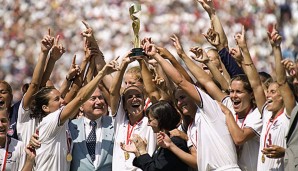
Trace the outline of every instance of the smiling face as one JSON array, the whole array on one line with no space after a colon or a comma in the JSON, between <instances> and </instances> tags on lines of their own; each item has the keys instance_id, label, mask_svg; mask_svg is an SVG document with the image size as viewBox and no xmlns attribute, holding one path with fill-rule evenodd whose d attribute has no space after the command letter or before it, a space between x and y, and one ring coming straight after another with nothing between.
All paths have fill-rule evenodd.
<instances>
[{"instance_id":1,"label":"smiling face","mask_svg":"<svg viewBox=\"0 0 298 171\"><path fill-rule=\"evenodd\" d=\"M87 118L91 120L95 120L102 116L102 115L106 115L108 111L108 107L106 102L102 93L99 89L100 88L96 88L96 89L88 100L82 105L80 109L81 109Z\"/></svg>"},{"instance_id":2,"label":"smiling face","mask_svg":"<svg viewBox=\"0 0 298 171\"><path fill-rule=\"evenodd\" d=\"M0 110L0 138L2 139L4 138L5 140L7 133L7 131L9 127L9 121L8 117L7 110Z\"/></svg>"},{"instance_id":3,"label":"smiling face","mask_svg":"<svg viewBox=\"0 0 298 171\"><path fill-rule=\"evenodd\" d=\"M47 94L49 101L48 100L48 105L43 105L42 108L43 109L45 113L50 113L54 112L59 109L63 105L64 101L61 97L61 96L60 92L56 89L52 89L52 91L51 91Z\"/></svg>"},{"instance_id":4,"label":"smiling face","mask_svg":"<svg viewBox=\"0 0 298 171\"><path fill-rule=\"evenodd\" d=\"M179 89L177 89L175 93L175 98L177 105L178 109L182 112L183 115L187 115L192 117L193 118L194 118L196 113L197 107L197 106L194 101L194 100L189 97L183 90Z\"/></svg>"},{"instance_id":5,"label":"smiling face","mask_svg":"<svg viewBox=\"0 0 298 171\"><path fill-rule=\"evenodd\" d=\"M268 88L266 97L267 99L267 109L268 111L277 112L283 107L283 100L279 90L278 91L278 87L279 87L277 83L271 83Z\"/></svg>"},{"instance_id":6,"label":"smiling face","mask_svg":"<svg viewBox=\"0 0 298 171\"><path fill-rule=\"evenodd\" d=\"M139 88L135 86L130 86L132 87L128 87L125 91L124 89L123 101L124 99L124 108L128 113L130 115L137 115L142 114L142 113L144 109L144 102L145 104L144 96L142 92Z\"/></svg>"},{"instance_id":7,"label":"smiling face","mask_svg":"<svg viewBox=\"0 0 298 171\"><path fill-rule=\"evenodd\" d=\"M157 119L153 117L152 112L151 110L148 115L148 124L146 125L151 126L152 129L154 133L158 133L160 131L159 124Z\"/></svg>"},{"instance_id":8,"label":"smiling face","mask_svg":"<svg viewBox=\"0 0 298 171\"><path fill-rule=\"evenodd\" d=\"M12 95L9 89L8 85L7 85L4 83L0 83L0 108L4 109L8 109L11 105L12 97Z\"/></svg>"},{"instance_id":9,"label":"smiling face","mask_svg":"<svg viewBox=\"0 0 298 171\"><path fill-rule=\"evenodd\" d=\"M244 88L244 84L243 81L237 80L235 80L231 82L230 89L230 97L232 101L234 110L239 114L245 114L246 110L251 107L251 100L252 98L250 93Z\"/></svg>"}]
</instances>

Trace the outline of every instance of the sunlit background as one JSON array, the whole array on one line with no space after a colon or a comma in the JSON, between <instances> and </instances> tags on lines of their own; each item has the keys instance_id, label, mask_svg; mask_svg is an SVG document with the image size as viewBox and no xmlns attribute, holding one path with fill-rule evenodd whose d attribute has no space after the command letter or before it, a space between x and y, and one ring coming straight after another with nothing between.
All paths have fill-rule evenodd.
<instances>
[{"instance_id":1,"label":"sunlit background","mask_svg":"<svg viewBox=\"0 0 298 171\"><path fill-rule=\"evenodd\" d=\"M22 98L21 88L22 84L30 82L33 70L40 51L40 42L43 36L47 33L47 29L51 27L53 36L59 34L61 38L61 42L68 50L56 64L51 78L58 87L64 78L72 58L76 54L78 64L83 56L83 39L79 33L85 28L81 21L85 20L92 26L100 48L108 61L117 56L121 56L132 48L133 34L128 10L132 2L139 2L142 6L142 10L138 15L141 21L140 37L152 37L156 44L167 47L171 52L177 56L169 38L173 34L178 34L185 49L189 54L188 49L194 45L205 47L209 46L201 34L207 31L210 26L210 22L207 14L196 0L144 0L140 1L118 0L1 0L0 11L0 79L7 80L14 88L14 102ZM233 37L235 33L239 32L242 24L247 28L248 45L254 61L259 71L266 71L272 74L273 60L269 43L267 37L267 28L276 22L284 39L282 46L284 57L293 59L297 58L298 32L298 0L214 0L217 13L222 23L228 37L230 47L235 45Z\"/></svg>"}]
</instances>

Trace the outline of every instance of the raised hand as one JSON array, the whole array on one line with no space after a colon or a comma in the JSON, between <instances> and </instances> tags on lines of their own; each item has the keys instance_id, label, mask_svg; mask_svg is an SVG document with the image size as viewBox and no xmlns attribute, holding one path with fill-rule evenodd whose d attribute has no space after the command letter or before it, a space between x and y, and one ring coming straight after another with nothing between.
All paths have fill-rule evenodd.
<instances>
[{"instance_id":1,"label":"raised hand","mask_svg":"<svg viewBox=\"0 0 298 171\"><path fill-rule=\"evenodd\" d=\"M114 71L118 71L120 70L119 65L117 61L118 60L120 56L117 57L104 66L104 68L102 69L106 75L108 75L114 72Z\"/></svg>"},{"instance_id":2,"label":"raised hand","mask_svg":"<svg viewBox=\"0 0 298 171\"><path fill-rule=\"evenodd\" d=\"M150 56L154 56L157 52L157 50L154 44L152 44L146 43L144 46L144 50L147 55Z\"/></svg>"},{"instance_id":3,"label":"raised hand","mask_svg":"<svg viewBox=\"0 0 298 171\"><path fill-rule=\"evenodd\" d=\"M171 56L173 55L168 51L169 50L163 47L156 47L156 49L157 49L159 54L165 59L167 59Z\"/></svg>"},{"instance_id":4,"label":"raised hand","mask_svg":"<svg viewBox=\"0 0 298 171\"><path fill-rule=\"evenodd\" d=\"M282 42L282 38L279 33L277 29L277 25L275 23L273 27L271 34L268 30L267 33L268 37L271 45L274 46L280 46L281 42Z\"/></svg>"},{"instance_id":5,"label":"raised hand","mask_svg":"<svg viewBox=\"0 0 298 171\"><path fill-rule=\"evenodd\" d=\"M163 132L159 131L161 132L157 133L157 145L163 148L169 148L173 142L171 140L169 136Z\"/></svg>"},{"instance_id":6,"label":"raised hand","mask_svg":"<svg viewBox=\"0 0 298 171\"><path fill-rule=\"evenodd\" d=\"M41 51L44 53L48 53L52 47L54 43L54 39L55 38L51 37L51 31L49 27L48 30L48 35L45 35L42 40L41 43Z\"/></svg>"},{"instance_id":7,"label":"raised hand","mask_svg":"<svg viewBox=\"0 0 298 171\"><path fill-rule=\"evenodd\" d=\"M297 68L296 65L292 60L288 59L285 59L280 62L283 64L289 75L294 76L295 76L297 72Z\"/></svg>"},{"instance_id":8,"label":"raised hand","mask_svg":"<svg viewBox=\"0 0 298 171\"><path fill-rule=\"evenodd\" d=\"M69 69L66 77L68 80L72 80L75 76L80 74L80 66L75 63L76 59L76 55L74 55L70 69Z\"/></svg>"},{"instance_id":9,"label":"raised hand","mask_svg":"<svg viewBox=\"0 0 298 171\"><path fill-rule=\"evenodd\" d=\"M165 80L156 73L155 77L152 81L154 82L156 86L162 90L166 90L166 84Z\"/></svg>"},{"instance_id":10,"label":"raised hand","mask_svg":"<svg viewBox=\"0 0 298 171\"><path fill-rule=\"evenodd\" d=\"M82 21L82 23L85 25L86 29L81 32L81 34L82 36L87 38L88 41L92 41L93 37L94 39L93 30L90 26L86 21Z\"/></svg>"},{"instance_id":11,"label":"raised hand","mask_svg":"<svg viewBox=\"0 0 298 171\"><path fill-rule=\"evenodd\" d=\"M214 5L212 0L197 0L197 2L199 2L208 14L214 13L215 11Z\"/></svg>"},{"instance_id":12,"label":"raised hand","mask_svg":"<svg viewBox=\"0 0 298 171\"><path fill-rule=\"evenodd\" d=\"M54 46L52 48L50 56L52 59L56 60L60 59L60 58L65 52L66 51L62 44L59 44L60 35L57 35L57 36L54 41Z\"/></svg>"},{"instance_id":13,"label":"raised hand","mask_svg":"<svg viewBox=\"0 0 298 171\"><path fill-rule=\"evenodd\" d=\"M185 54L185 53L181 44L178 37L174 34L169 38L173 41L174 46L176 49L177 53L179 56L183 54Z\"/></svg>"},{"instance_id":14,"label":"raised hand","mask_svg":"<svg viewBox=\"0 0 298 171\"><path fill-rule=\"evenodd\" d=\"M219 33L214 30L213 26L210 26L212 27L208 29L207 34L202 33L204 34L202 34L210 44L216 47L219 45L220 45L220 40Z\"/></svg>"},{"instance_id":15,"label":"raised hand","mask_svg":"<svg viewBox=\"0 0 298 171\"><path fill-rule=\"evenodd\" d=\"M146 43L153 44L154 44L154 43L151 38L151 37L147 38L144 38L141 42L141 47L143 48L144 47Z\"/></svg>"},{"instance_id":16,"label":"raised hand","mask_svg":"<svg viewBox=\"0 0 298 171\"><path fill-rule=\"evenodd\" d=\"M198 62L204 63L204 64L208 63L210 59L209 58L207 55L207 54L202 48L196 47L194 47L189 50L195 54L195 56L192 56L192 59Z\"/></svg>"},{"instance_id":17,"label":"raised hand","mask_svg":"<svg viewBox=\"0 0 298 171\"><path fill-rule=\"evenodd\" d=\"M241 48L243 48L247 46L246 41L245 30L244 26L242 26L241 33L237 33L234 37L237 45Z\"/></svg>"},{"instance_id":18,"label":"raised hand","mask_svg":"<svg viewBox=\"0 0 298 171\"><path fill-rule=\"evenodd\" d=\"M235 59L238 64L241 64L243 60L243 57L240 50L239 46L237 46L233 48L230 48L229 52L234 59Z\"/></svg>"}]
</instances>

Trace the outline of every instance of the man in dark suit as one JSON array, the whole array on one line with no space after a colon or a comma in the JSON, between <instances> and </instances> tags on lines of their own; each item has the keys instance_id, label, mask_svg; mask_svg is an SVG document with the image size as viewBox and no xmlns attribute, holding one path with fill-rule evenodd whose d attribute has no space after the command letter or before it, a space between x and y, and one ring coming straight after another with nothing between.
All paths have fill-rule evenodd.
<instances>
[{"instance_id":1,"label":"man in dark suit","mask_svg":"<svg viewBox=\"0 0 298 171\"><path fill-rule=\"evenodd\" d=\"M85 116L74 120L69 123L69 127L71 135L73 142L72 157L71 166L71 170L83 170L81 171L89 170L112 171L112 156L114 141L114 134L113 121L111 117L107 115L108 111L108 106L101 91L97 88L91 96L80 108L84 115Z\"/></svg>"},{"instance_id":2,"label":"man in dark suit","mask_svg":"<svg viewBox=\"0 0 298 171\"><path fill-rule=\"evenodd\" d=\"M298 170L298 130L297 124L298 120L298 105L296 105L291 114L290 125L288 134L286 138L287 143L287 147L285 151L285 159L284 157L285 163L285 170L288 171Z\"/></svg>"}]
</instances>

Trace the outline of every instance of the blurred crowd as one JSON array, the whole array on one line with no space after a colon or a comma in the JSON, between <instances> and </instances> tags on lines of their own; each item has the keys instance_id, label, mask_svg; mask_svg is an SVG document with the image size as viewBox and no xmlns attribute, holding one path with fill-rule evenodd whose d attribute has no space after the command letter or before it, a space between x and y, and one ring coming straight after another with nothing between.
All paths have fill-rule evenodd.
<instances>
[{"instance_id":1,"label":"blurred crowd","mask_svg":"<svg viewBox=\"0 0 298 171\"><path fill-rule=\"evenodd\" d=\"M70 65L73 55L77 54L77 64L84 56L82 39L80 32L84 26L80 21L85 20L93 27L99 46L104 54L107 62L116 56L122 56L132 47L133 33L128 8L135 1L113 0L31 0L1 0L0 12L0 79L8 81L14 90L14 102L22 97L21 87L24 83L28 83L40 51L40 41L50 27L53 31L52 35L60 35L61 43L66 47L67 51L57 63L51 77L55 84L60 85ZM284 40L282 49L284 58L289 58L296 60L298 52L298 0L252 0L248 1L242 0L214 0L216 9L228 38L231 48L235 43L233 35L241 30L242 23L247 30L247 39L249 48L258 71L265 71L272 74L273 58L271 54L272 51L267 36L267 30L272 28L273 23L277 23ZM205 33L210 26L209 17L195 0L140 0L142 7L141 12L137 14L141 22L140 37L151 37L159 44L166 47L173 52L174 48L169 38L173 34L178 34L186 49L195 45L206 47L207 42L201 33Z\"/></svg>"}]
</instances>

